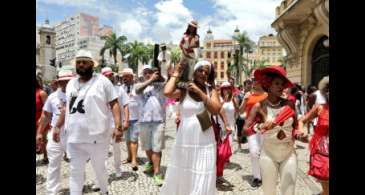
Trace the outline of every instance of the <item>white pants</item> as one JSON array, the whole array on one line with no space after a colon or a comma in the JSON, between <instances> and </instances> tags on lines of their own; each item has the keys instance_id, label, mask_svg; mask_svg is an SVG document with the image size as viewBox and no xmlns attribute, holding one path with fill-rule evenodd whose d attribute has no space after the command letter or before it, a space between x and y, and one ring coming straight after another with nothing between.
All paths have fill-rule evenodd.
<instances>
[{"instance_id":1,"label":"white pants","mask_svg":"<svg viewBox=\"0 0 365 195\"><path fill-rule=\"evenodd\" d=\"M277 183L278 178L278 174L280 174L280 187L281 195L295 195L295 188L297 165L297 157L293 146L286 144L271 144L267 146L269 147L264 146L260 158L260 164L262 176L263 186L262 184L264 195L276 195Z\"/></svg>"},{"instance_id":2,"label":"white pants","mask_svg":"<svg viewBox=\"0 0 365 195\"><path fill-rule=\"evenodd\" d=\"M113 149L114 165L116 173L117 172L121 172L121 146L120 142L118 143L115 142L115 138L114 140L113 138L111 142ZM106 162L107 164L108 155L106 157ZM107 149L107 155L108 153L108 147Z\"/></svg>"},{"instance_id":3,"label":"white pants","mask_svg":"<svg viewBox=\"0 0 365 195\"><path fill-rule=\"evenodd\" d=\"M260 133L256 133L247 137L249 149L251 159L252 171L253 177L261 180L261 175L260 166L259 162L262 145L262 136Z\"/></svg>"},{"instance_id":4,"label":"white pants","mask_svg":"<svg viewBox=\"0 0 365 195\"><path fill-rule=\"evenodd\" d=\"M60 176L61 164L63 156L66 150L65 145L64 141L63 143L63 138L61 138L61 142L57 143L52 140L54 139L48 139L47 145L46 148L48 156L49 162L47 172L47 189L46 194L49 195L56 195L58 192L60 188Z\"/></svg>"},{"instance_id":5,"label":"white pants","mask_svg":"<svg viewBox=\"0 0 365 195\"><path fill-rule=\"evenodd\" d=\"M82 191L85 178L84 177L86 161L90 158L98 184L102 193L107 193L108 181L108 175L105 164L105 160L107 157L107 153L108 143L68 143L67 148L68 146L68 150L70 157L70 195L82 195Z\"/></svg>"}]
</instances>

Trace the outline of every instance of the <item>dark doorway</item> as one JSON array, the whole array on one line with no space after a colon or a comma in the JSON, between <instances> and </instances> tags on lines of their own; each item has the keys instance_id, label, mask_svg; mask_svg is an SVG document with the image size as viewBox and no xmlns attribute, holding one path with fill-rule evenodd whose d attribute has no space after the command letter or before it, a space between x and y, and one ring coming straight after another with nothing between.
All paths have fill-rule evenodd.
<instances>
[{"instance_id":1,"label":"dark doorway","mask_svg":"<svg viewBox=\"0 0 365 195\"><path fill-rule=\"evenodd\" d=\"M317 42L313 50L312 54L312 58L311 62L312 66L311 79L311 84L317 86L319 81L325 76L329 75L329 48L327 44L327 48L324 43L328 38L327 36L322 36Z\"/></svg>"}]
</instances>

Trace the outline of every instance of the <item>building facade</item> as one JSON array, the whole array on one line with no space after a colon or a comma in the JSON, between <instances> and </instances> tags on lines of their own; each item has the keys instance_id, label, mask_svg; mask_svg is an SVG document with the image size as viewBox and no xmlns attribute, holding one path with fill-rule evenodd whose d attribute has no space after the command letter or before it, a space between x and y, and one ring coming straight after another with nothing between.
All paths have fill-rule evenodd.
<instances>
[{"instance_id":1,"label":"building facade","mask_svg":"<svg viewBox=\"0 0 365 195\"><path fill-rule=\"evenodd\" d=\"M329 74L329 0L283 0L280 5L276 9L276 18L272 24L272 26L277 32L277 39L284 47L286 51L288 60L287 74L290 79L305 86L312 84L317 85L321 78Z\"/></svg>"},{"instance_id":2,"label":"building facade","mask_svg":"<svg viewBox=\"0 0 365 195\"><path fill-rule=\"evenodd\" d=\"M265 66L276 65L282 65L282 61L285 54L285 50L278 41L276 37L272 34L268 34L270 35L261 36L258 41L257 49L256 54L257 60L264 62Z\"/></svg>"},{"instance_id":3,"label":"building facade","mask_svg":"<svg viewBox=\"0 0 365 195\"><path fill-rule=\"evenodd\" d=\"M77 44L78 48L76 49L82 49L90 51L95 59L95 60L100 61L102 57L100 55L100 50L104 47L105 41L106 40L102 40L99 36L91 36L89 37L83 37L79 38ZM105 60L107 64L112 63L114 63L111 59L108 51L107 50L104 54L104 60Z\"/></svg>"},{"instance_id":4,"label":"building facade","mask_svg":"<svg viewBox=\"0 0 365 195\"><path fill-rule=\"evenodd\" d=\"M98 17L91 16L83 13L80 13L75 16L69 17L55 26L56 36L56 57L57 55L56 61L57 65L69 65L79 47L78 45L79 39L86 37L95 36L99 35L99 21Z\"/></svg>"},{"instance_id":5,"label":"building facade","mask_svg":"<svg viewBox=\"0 0 365 195\"><path fill-rule=\"evenodd\" d=\"M206 34L203 45L203 49L201 51L202 54L202 58L206 60L211 62L214 66L217 73L217 75L216 80L218 84L228 80L227 73L228 68L232 63L233 57L234 45L233 40L214 40L214 37L211 30L209 29Z\"/></svg>"},{"instance_id":6,"label":"building facade","mask_svg":"<svg viewBox=\"0 0 365 195\"><path fill-rule=\"evenodd\" d=\"M105 25L99 29L98 36L102 37L105 36L109 36L113 34L113 30L112 27Z\"/></svg>"},{"instance_id":7,"label":"building facade","mask_svg":"<svg viewBox=\"0 0 365 195\"><path fill-rule=\"evenodd\" d=\"M36 34L36 75L40 75L44 81L50 81L56 78L57 73L56 72L56 68L55 63L54 61L56 56L55 43L56 32L55 32L54 28L50 27L49 20L47 19L44 24L40 27L35 30L37 30L39 35L37 36ZM53 60L53 65L52 63Z\"/></svg>"}]
</instances>

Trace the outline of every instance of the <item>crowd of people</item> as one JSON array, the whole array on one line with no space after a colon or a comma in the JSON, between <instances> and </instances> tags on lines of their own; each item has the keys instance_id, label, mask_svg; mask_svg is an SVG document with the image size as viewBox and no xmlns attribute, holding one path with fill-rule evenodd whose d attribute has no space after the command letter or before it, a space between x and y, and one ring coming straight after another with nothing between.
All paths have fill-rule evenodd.
<instances>
[{"instance_id":1,"label":"crowd of people","mask_svg":"<svg viewBox=\"0 0 365 195\"><path fill-rule=\"evenodd\" d=\"M144 65L141 81L131 68L125 68L117 74L108 67L103 68L100 74L93 70L99 65L89 51L83 50L78 51L73 62L76 68L76 76L71 71L61 70L58 74L58 78L52 84L53 92L48 95L43 88L42 80L37 77L36 100L36 152L44 154L44 163L48 164L46 195L56 195L60 189L60 172L62 159L69 161L70 173L69 186L71 195L82 195L85 178L85 165L90 161L95 173L95 189L100 190L101 194L108 194L108 173L106 167L110 143L113 149L115 177L122 177L121 165L130 163L133 171L138 171L138 146L145 151L148 159L144 166L144 172L152 174L154 183L161 188L161 194L172 195L196 194L203 195L211 195L216 193L216 186L223 177L223 170L219 170L218 162L229 163L229 153L222 158L221 147L228 147L231 151L241 150L241 144L248 142L252 171L252 187L262 187L264 195L275 195L278 184L282 195L294 195L297 175L297 156L295 150L295 142L309 142L310 158L309 174L318 179L322 183L323 195L328 195L329 163L329 76L324 77L316 87L311 85L305 91L300 85L292 83L287 77L284 69L279 66L271 66L255 70L254 77L247 79L238 89L234 84L234 78L218 85L215 79L216 71L213 65L208 61L195 59L194 50L199 44L198 25L196 21L191 21L179 45L182 50L181 60L174 67L170 65L169 53L161 55L158 60L167 67L158 70L150 65ZM177 131L166 174L162 175L160 166L165 143L165 133L167 113L176 118ZM124 137L128 152L126 160L121 159L121 138ZM166 45L163 46L162 52L166 52ZM228 140L226 145L220 140ZM239 152L234 155L245 155ZM235 141L238 147L234 148ZM279 177L280 183L276 184Z\"/></svg>"}]
</instances>

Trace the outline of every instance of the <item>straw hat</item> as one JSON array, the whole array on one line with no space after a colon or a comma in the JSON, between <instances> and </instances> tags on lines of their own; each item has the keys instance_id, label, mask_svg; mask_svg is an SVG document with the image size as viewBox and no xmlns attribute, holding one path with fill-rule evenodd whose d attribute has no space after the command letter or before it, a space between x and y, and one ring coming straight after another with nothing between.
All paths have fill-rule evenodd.
<instances>
[{"instance_id":1,"label":"straw hat","mask_svg":"<svg viewBox=\"0 0 365 195\"><path fill-rule=\"evenodd\" d=\"M73 77L74 79L74 76L71 70L61 70L60 72L59 70L58 77L57 81L67 81L72 79Z\"/></svg>"},{"instance_id":2,"label":"straw hat","mask_svg":"<svg viewBox=\"0 0 365 195\"><path fill-rule=\"evenodd\" d=\"M99 64L93 57L91 52L86 50L79 50L76 54L75 58L71 61L71 64L76 65L76 60L79 59L92 61L94 63L94 67L100 66L99 65Z\"/></svg>"}]
</instances>

